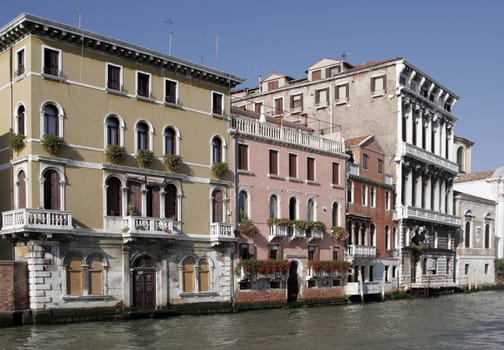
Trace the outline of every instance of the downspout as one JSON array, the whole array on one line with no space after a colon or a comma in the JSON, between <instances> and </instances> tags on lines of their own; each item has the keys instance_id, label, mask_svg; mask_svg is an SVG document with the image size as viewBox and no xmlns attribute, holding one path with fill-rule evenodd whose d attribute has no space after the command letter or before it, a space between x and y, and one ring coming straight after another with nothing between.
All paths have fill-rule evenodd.
<instances>
[{"instance_id":1,"label":"downspout","mask_svg":"<svg viewBox=\"0 0 504 350\"><path fill-rule=\"evenodd\" d=\"M11 43L9 50L9 137L14 136L13 123L13 89L13 48ZM9 178L10 194L10 209L14 209L14 170L12 166L10 166ZM12 165L13 156L14 154L13 150L9 146L9 159ZM15 253L12 250L11 254Z\"/></svg>"}]
</instances>

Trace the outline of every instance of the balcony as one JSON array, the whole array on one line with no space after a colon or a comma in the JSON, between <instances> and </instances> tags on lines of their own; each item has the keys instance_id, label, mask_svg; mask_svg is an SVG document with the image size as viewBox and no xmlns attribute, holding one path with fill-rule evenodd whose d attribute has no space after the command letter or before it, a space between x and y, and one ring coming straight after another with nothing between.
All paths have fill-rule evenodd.
<instances>
[{"instance_id":1,"label":"balcony","mask_svg":"<svg viewBox=\"0 0 504 350\"><path fill-rule=\"evenodd\" d=\"M72 220L72 213L67 211L43 209L31 209L26 208L3 212L2 214L3 224L1 232L3 234L22 232L58 233L70 233L73 231Z\"/></svg>"},{"instance_id":2,"label":"balcony","mask_svg":"<svg viewBox=\"0 0 504 350\"><path fill-rule=\"evenodd\" d=\"M349 245L346 250L345 255L345 260L351 262L356 259L371 259L376 257L376 247L374 246L356 245Z\"/></svg>"},{"instance_id":3,"label":"balcony","mask_svg":"<svg viewBox=\"0 0 504 350\"><path fill-rule=\"evenodd\" d=\"M291 235L291 234L288 233L292 230L292 225L275 225L270 225L269 241L271 241L277 238L278 238L282 239Z\"/></svg>"},{"instance_id":4,"label":"balcony","mask_svg":"<svg viewBox=\"0 0 504 350\"><path fill-rule=\"evenodd\" d=\"M258 119L240 118L242 117L232 116L232 126L234 130L240 134L263 138L263 139L276 142L283 142L289 144L303 147L319 151L324 151L332 153L341 154L345 153L344 143L304 132L300 129L287 128L265 123L260 123Z\"/></svg>"},{"instance_id":5,"label":"balcony","mask_svg":"<svg viewBox=\"0 0 504 350\"><path fill-rule=\"evenodd\" d=\"M419 208L408 206L400 206L394 211L393 220L407 219L411 219L425 221L440 224L452 226L460 226L461 222L460 217L453 215L446 214L435 211Z\"/></svg>"},{"instance_id":6,"label":"balcony","mask_svg":"<svg viewBox=\"0 0 504 350\"><path fill-rule=\"evenodd\" d=\"M448 171L453 174L457 174L459 170L458 165L454 162L430 152L422 149L411 144L403 142L400 148L400 156L408 156L434 166Z\"/></svg>"},{"instance_id":7,"label":"balcony","mask_svg":"<svg viewBox=\"0 0 504 350\"><path fill-rule=\"evenodd\" d=\"M219 245L219 244L227 242L234 242L236 239L234 232L234 228L233 225L225 223L210 223L210 241L213 246Z\"/></svg>"},{"instance_id":8,"label":"balcony","mask_svg":"<svg viewBox=\"0 0 504 350\"><path fill-rule=\"evenodd\" d=\"M316 229L314 228L310 230L307 230L306 235L306 236L309 241L322 240L324 232L320 229Z\"/></svg>"}]
</instances>

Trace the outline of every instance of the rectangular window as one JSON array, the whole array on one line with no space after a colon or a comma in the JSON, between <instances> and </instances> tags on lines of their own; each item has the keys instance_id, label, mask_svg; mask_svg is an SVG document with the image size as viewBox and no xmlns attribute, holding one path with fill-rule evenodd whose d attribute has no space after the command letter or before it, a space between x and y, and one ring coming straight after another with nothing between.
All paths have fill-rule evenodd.
<instances>
[{"instance_id":1,"label":"rectangular window","mask_svg":"<svg viewBox=\"0 0 504 350\"><path fill-rule=\"evenodd\" d=\"M273 175L277 175L279 174L278 169L278 151L274 150L269 150L269 174Z\"/></svg>"},{"instance_id":2,"label":"rectangular window","mask_svg":"<svg viewBox=\"0 0 504 350\"><path fill-rule=\"evenodd\" d=\"M261 108L263 104L262 102L258 102L254 103L254 109L255 113L259 113L257 114L261 113Z\"/></svg>"},{"instance_id":3,"label":"rectangular window","mask_svg":"<svg viewBox=\"0 0 504 350\"><path fill-rule=\"evenodd\" d=\"M61 76L61 50L45 47L43 49L43 72L44 74L58 77Z\"/></svg>"},{"instance_id":4,"label":"rectangular window","mask_svg":"<svg viewBox=\"0 0 504 350\"><path fill-rule=\"evenodd\" d=\"M115 65L111 64L107 64L107 88L112 90L121 91L122 89L122 67L120 66Z\"/></svg>"},{"instance_id":5,"label":"rectangular window","mask_svg":"<svg viewBox=\"0 0 504 350\"><path fill-rule=\"evenodd\" d=\"M315 257L315 248L317 247L313 246L308 246L308 261L312 261L316 260Z\"/></svg>"},{"instance_id":6,"label":"rectangular window","mask_svg":"<svg viewBox=\"0 0 504 350\"><path fill-rule=\"evenodd\" d=\"M268 91L276 89L279 87L279 81L277 80L272 81L268 82Z\"/></svg>"},{"instance_id":7,"label":"rectangular window","mask_svg":"<svg viewBox=\"0 0 504 350\"><path fill-rule=\"evenodd\" d=\"M212 95L212 112L213 114L222 115L224 114L223 107L223 103L224 95L221 94L216 92L213 92Z\"/></svg>"},{"instance_id":8,"label":"rectangular window","mask_svg":"<svg viewBox=\"0 0 504 350\"><path fill-rule=\"evenodd\" d=\"M275 110L274 111L274 115L279 115L283 114L283 98L276 98L274 101Z\"/></svg>"},{"instance_id":9,"label":"rectangular window","mask_svg":"<svg viewBox=\"0 0 504 350\"><path fill-rule=\"evenodd\" d=\"M279 248L278 245L271 245L270 248L269 254L269 258L274 260L278 259L278 252Z\"/></svg>"},{"instance_id":10,"label":"rectangular window","mask_svg":"<svg viewBox=\"0 0 504 350\"><path fill-rule=\"evenodd\" d=\"M301 94L295 94L297 95L292 95L290 98L290 107L291 109L295 109L302 108L303 106L303 95Z\"/></svg>"},{"instance_id":11,"label":"rectangular window","mask_svg":"<svg viewBox=\"0 0 504 350\"><path fill-rule=\"evenodd\" d=\"M340 182L339 181L340 174L339 173L339 163L333 162L332 165L332 184L335 185L339 185Z\"/></svg>"},{"instance_id":12,"label":"rectangular window","mask_svg":"<svg viewBox=\"0 0 504 350\"><path fill-rule=\"evenodd\" d=\"M396 268L397 270L396 266L393 266L392 269L392 278L396 278Z\"/></svg>"},{"instance_id":13,"label":"rectangular window","mask_svg":"<svg viewBox=\"0 0 504 350\"><path fill-rule=\"evenodd\" d=\"M379 174L383 174L383 161L382 159L378 159L377 168L378 166L378 172Z\"/></svg>"},{"instance_id":14,"label":"rectangular window","mask_svg":"<svg viewBox=\"0 0 504 350\"><path fill-rule=\"evenodd\" d=\"M327 106L328 102L328 96L329 92L327 88L326 89L322 89L318 90L315 91L315 101L316 105L321 106Z\"/></svg>"},{"instance_id":15,"label":"rectangular window","mask_svg":"<svg viewBox=\"0 0 504 350\"><path fill-rule=\"evenodd\" d=\"M333 260L337 261L339 257L339 247L333 247Z\"/></svg>"},{"instance_id":16,"label":"rectangular window","mask_svg":"<svg viewBox=\"0 0 504 350\"><path fill-rule=\"evenodd\" d=\"M319 80L321 79L321 70L314 70L316 71L312 71L312 81Z\"/></svg>"},{"instance_id":17,"label":"rectangular window","mask_svg":"<svg viewBox=\"0 0 504 350\"><path fill-rule=\"evenodd\" d=\"M339 73L340 73L340 66L336 66L328 68L327 67L326 73L326 77L333 77Z\"/></svg>"},{"instance_id":18,"label":"rectangular window","mask_svg":"<svg viewBox=\"0 0 504 350\"><path fill-rule=\"evenodd\" d=\"M469 269L469 264L465 264L464 269L464 274L467 275L468 275Z\"/></svg>"},{"instance_id":19,"label":"rectangular window","mask_svg":"<svg viewBox=\"0 0 504 350\"><path fill-rule=\"evenodd\" d=\"M310 157L308 157L307 160L307 180L310 181L315 181L315 159Z\"/></svg>"},{"instance_id":20,"label":"rectangular window","mask_svg":"<svg viewBox=\"0 0 504 350\"><path fill-rule=\"evenodd\" d=\"M179 103L178 102L178 82L176 81L165 79L165 102L175 104Z\"/></svg>"},{"instance_id":21,"label":"rectangular window","mask_svg":"<svg viewBox=\"0 0 504 350\"><path fill-rule=\"evenodd\" d=\"M362 165L363 169L368 169L369 156L367 154L363 154L363 161Z\"/></svg>"},{"instance_id":22,"label":"rectangular window","mask_svg":"<svg viewBox=\"0 0 504 350\"><path fill-rule=\"evenodd\" d=\"M371 95L374 96L381 96L385 94L386 92L386 77L387 76L383 75L382 76L374 77L371 78Z\"/></svg>"},{"instance_id":23,"label":"rectangular window","mask_svg":"<svg viewBox=\"0 0 504 350\"><path fill-rule=\"evenodd\" d=\"M385 277L384 275L385 279L385 282L389 282L389 266L387 265L385 265L384 273Z\"/></svg>"},{"instance_id":24,"label":"rectangular window","mask_svg":"<svg viewBox=\"0 0 504 350\"><path fill-rule=\"evenodd\" d=\"M243 170L248 170L248 145L242 144L238 144L238 169Z\"/></svg>"},{"instance_id":25,"label":"rectangular window","mask_svg":"<svg viewBox=\"0 0 504 350\"><path fill-rule=\"evenodd\" d=\"M141 72L137 72L137 95L140 96L149 98L150 96L150 74Z\"/></svg>"},{"instance_id":26,"label":"rectangular window","mask_svg":"<svg viewBox=\"0 0 504 350\"><path fill-rule=\"evenodd\" d=\"M348 84L344 84L336 86L335 93L335 100L336 104L340 104L347 103L349 100L349 84L347 83Z\"/></svg>"},{"instance_id":27,"label":"rectangular window","mask_svg":"<svg viewBox=\"0 0 504 350\"><path fill-rule=\"evenodd\" d=\"M18 76L23 75L25 72L25 52L24 48L19 50L16 53L16 70L15 75Z\"/></svg>"},{"instance_id":28,"label":"rectangular window","mask_svg":"<svg viewBox=\"0 0 504 350\"><path fill-rule=\"evenodd\" d=\"M485 274L488 274L489 268L489 264L485 264L484 271Z\"/></svg>"},{"instance_id":29,"label":"rectangular window","mask_svg":"<svg viewBox=\"0 0 504 350\"><path fill-rule=\"evenodd\" d=\"M289 154L289 177L293 178L297 178L297 155L293 154Z\"/></svg>"}]
</instances>

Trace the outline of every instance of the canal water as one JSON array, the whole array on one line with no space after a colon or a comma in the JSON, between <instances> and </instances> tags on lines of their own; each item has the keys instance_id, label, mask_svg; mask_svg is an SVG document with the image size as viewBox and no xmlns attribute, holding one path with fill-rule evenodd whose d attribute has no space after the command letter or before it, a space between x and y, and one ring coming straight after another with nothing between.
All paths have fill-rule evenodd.
<instances>
[{"instance_id":1,"label":"canal water","mask_svg":"<svg viewBox=\"0 0 504 350\"><path fill-rule=\"evenodd\" d=\"M427 349L504 349L504 291L488 291L469 294L458 294L426 299L414 299L342 306L265 310L240 313L203 316L183 316L164 319L82 323L77 324L24 326L0 329L0 349L91 349L95 350L108 349L270 349Z\"/></svg>"}]
</instances>

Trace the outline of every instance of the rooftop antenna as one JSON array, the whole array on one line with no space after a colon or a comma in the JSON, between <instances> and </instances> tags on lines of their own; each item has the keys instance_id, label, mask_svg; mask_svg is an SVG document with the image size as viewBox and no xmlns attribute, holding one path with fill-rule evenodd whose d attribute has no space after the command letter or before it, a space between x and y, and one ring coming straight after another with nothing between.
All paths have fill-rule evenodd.
<instances>
[{"instance_id":1,"label":"rooftop antenna","mask_svg":"<svg viewBox=\"0 0 504 350\"><path fill-rule=\"evenodd\" d=\"M174 32L170 30L169 31L169 42L168 51L168 55L171 55L171 51L172 45L173 36ZM171 19L169 18L168 20L164 21L168 26L169 30L173 23Z\"/></svg>"},{"instance_id":2,"label":"rooftop antenna","mask_svg":"<svg viewBox=\"0 0 504 350\"><path fill-rule=\"evenodd\" d=\"M78 19L78 25L79 29L81 29L82 21L82 12L80 8L78 8L74 11L77 13Z\"/></svg>"},{"instance_id":3,"label":"rooftop antenna","mask_svg":"<svg viewBox=\"0 0 504 350\"><path fill-rule=\"evenodd\" d=\"M218 60L219 42L219 33L214 33L216 34L211 34L209 35L215 36L215 66L216 68L218 64Z\"/></svg>"},{"instance_id":4,"label":"rooftop antenna","mask_svg":"<svg viewBox=\"0 0 504 350\"><path fill-rule=\"evenodd\" d=\"M341 56L344 62L345 61L346 63L347 60L346 59L348 55L347 54L344 50Z\"/></svg>"}]
</instances>

